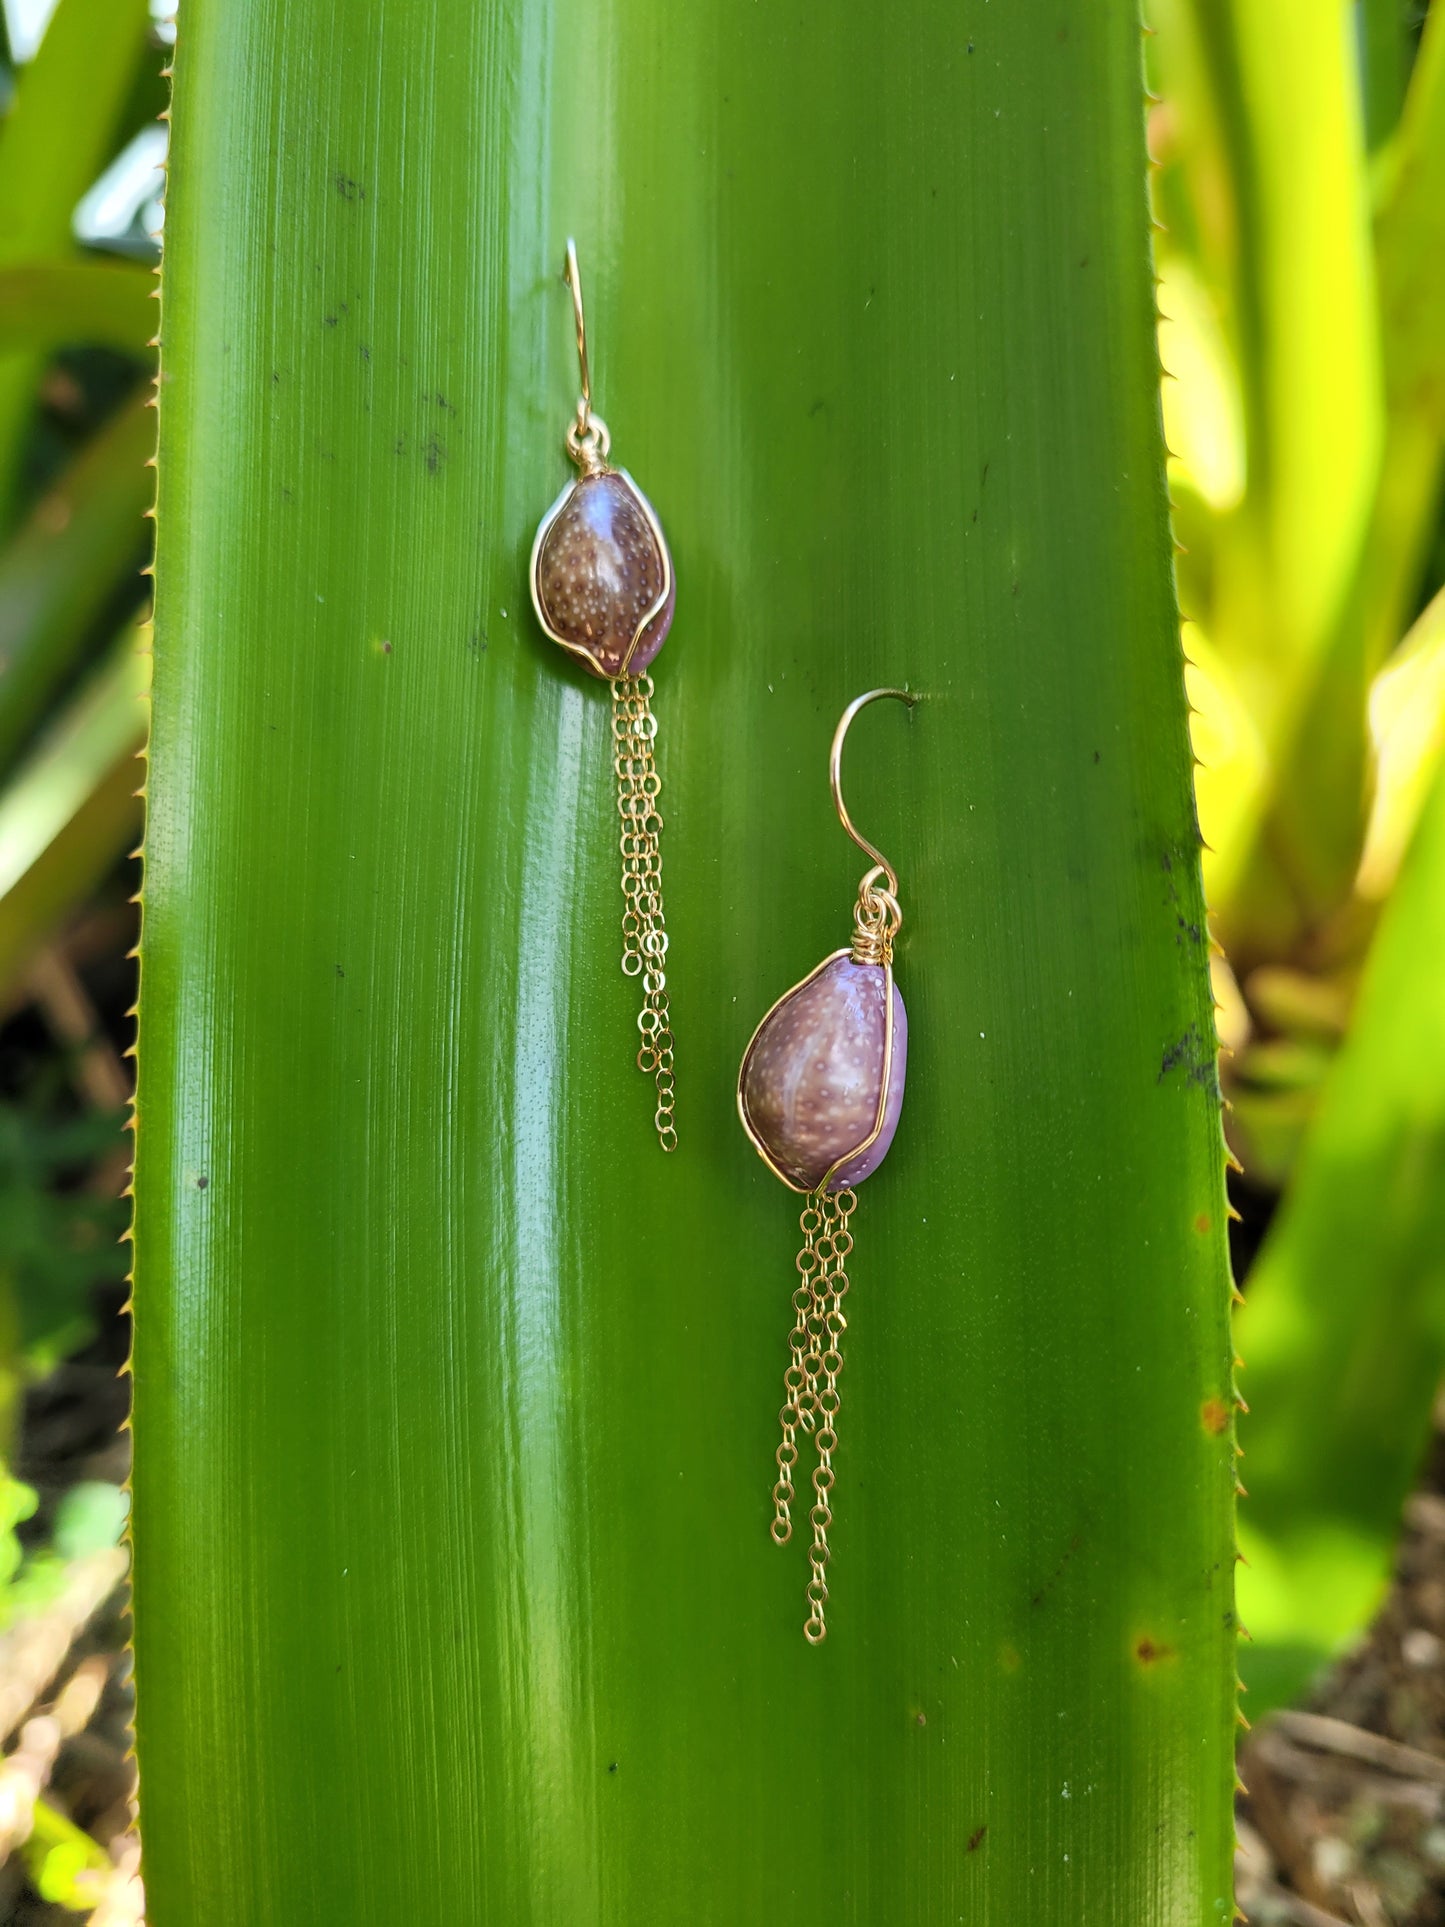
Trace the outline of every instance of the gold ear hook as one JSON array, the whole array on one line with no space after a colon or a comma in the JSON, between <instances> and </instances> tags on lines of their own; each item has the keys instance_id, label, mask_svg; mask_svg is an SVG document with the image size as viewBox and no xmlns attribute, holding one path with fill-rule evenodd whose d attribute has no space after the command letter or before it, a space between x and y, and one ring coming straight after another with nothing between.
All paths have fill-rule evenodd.
<instances>
[{"instance_id":1,"label":"gold ear hook","mask_svg":"<svg viewBox=\"0 0 1445 1927\"><path fill-rule=\"evenodd\" d=\"M829 765L830 786L836 811L843 829L855 843L883 872L890 896L896 899L899 889L897 875L880 850L858 831L851 818L844 800L841 781L842 752L847 733L855 717L864 707L882 698L898 699L911 708L919 700L916 694L893 688L879 688L860 695L847 706L836 728L832 742Z\"/></svg>"},{"instance_id":2,"label":"gold ear hook","mask_svg":"<svg viewBox=\"0 0 1445 1927\"><path fill-rule=\"evenodd\" d=\"M568 428L566 440L568 451L587 475L595 474L603 468L610 446L610 437L605 421L593 412L591 404L591 382L583 298L575 241L570 236L567 242L564 276L572 295L581 385L575 420Z\"/></svg>"},{"instance_id":3,"label":"gold ear hook","mask_svg":"<svg viewBox=\"0 0 1445 1927\"><path fill-rule=\"evenodd\" d=\"M584 305L575 241L569 237L567 241L564 277L572 292L581 382L581 403L579 418L584 420L591 410L591 384L587 350Z\"/></svg>"}]
</instances>

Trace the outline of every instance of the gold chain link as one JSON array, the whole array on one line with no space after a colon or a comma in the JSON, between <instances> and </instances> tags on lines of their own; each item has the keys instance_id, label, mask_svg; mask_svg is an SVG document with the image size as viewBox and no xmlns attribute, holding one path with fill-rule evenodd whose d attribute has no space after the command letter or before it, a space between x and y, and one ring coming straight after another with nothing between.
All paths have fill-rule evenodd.
<instances>
[{"instance_id":1,"label":"gold chain link","mask_svg":"<svg viewBox=\"0 0 1445 1927\"><path fill-rule=\"evenodd\" d=\"M792 1535L791 1504L794 1494L792 1471L797 1459L796 1430L812 1430L812 1408L807 1369L808 1321L814 1298L814 1275L818 1262L814 1240L823 1220L811 1196L799 1219L805 1242L795 1262L800 1281L793 1294L795 1321L790 1337L790 1359L784 1375L785 1398L779 1414L782 1437L775 1454L779 1475L773 1489L774 1515L770 1530L774 1543L785 1545Z\"/></svg>"},{"instance_id":2,"label":"gold chain link","mask_svg":"<svg viewBox=\"0 0 1445 1927\"><path fill-rule=\"evenodd\" d=\"M790 1358L784 1374L785 1398L779 1415L782 1437L775 1454L779 1475L773 1489L774 1515L770 1529L774 1543L786 1544L792 1535L791 1503L795 1495L792 1473L797 1459L796 1430L813 1433L817 1459L811 1478L813 1493L805 1637L814 1645L826 1638L827 1568L831 1555L828 1534L832 1522L831 1493L836 1479L831 1458L837 1447L837 1423L841 1402L838 1383L844 1364L840 1343L847 1326L842 1304L849 1287L846 1263L854 1244L848 1226L857 1197L846 1187L835 1194L822 1190L809 1195L799 1220L804 1242L796 1262L800 1281L792 1296L796 1317L790 1337Z\"/></svg>"},{"instance_id":3,"label":"gold chain link","mask_svg":"<svg viewBox=\"0 0 1445 1927\"><path fill-rule=\"evenodd\" d=\"M665 968L668 945L662 897L660 842L663 820L659 810L660 786L653 749L658 726L650 704L654 686L650 676L612 678L614 763L617 780L623 899L621 967L625 975L641 979L643 1003L637 1022L643 1040L636 1059L639 1069L654 1078L657 1098L654 1121L663 1151L674 1151L678 1140L674 1124L674 1057Z\"/></svg>"}]
</instances>

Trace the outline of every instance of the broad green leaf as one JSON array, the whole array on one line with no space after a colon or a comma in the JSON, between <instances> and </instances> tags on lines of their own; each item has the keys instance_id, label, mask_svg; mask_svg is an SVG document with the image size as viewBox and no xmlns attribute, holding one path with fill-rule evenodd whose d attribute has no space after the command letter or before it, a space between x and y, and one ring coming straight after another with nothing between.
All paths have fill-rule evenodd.
<instances>
[{"instance_id":1,"label":"broad green leaf","mask_svg":"<svg viewBox=\"0 0 1445 1927\"><path fill-rule=\"evenodd\" d=\"M149 270L132 265L77 261L36 263L0 270L0 352L47 350L61 344L79 343L109 346L140 356L148 356L148 344L155 330L154 277Z\"/></svg>"},{"instance_id":2,"label":"broad green leaf","mask_svg":"<svg viewBox=\"0 0 1445 1927\"><path fill-rule=\"evenodd\" d=\"M1297 1692L1311 1669L1362 1627L1382 1592L1402 1505L1426 1441L1432 1397L1445 1366L1445 1007L1440 995L1438 961L1445 952L1445 776L1440 774L1371 951L1350 1035L1335 1063L1279 1216L1253 1269L1239 1336L1252 1415L1243 1427L1244 1480L1251 1496L1240 1514L1241 1543L1250 1561L1240 1578L1241 1615L1255 1642L1243 1651L1251 1711Z\"/></svg>"},{"instance_id":3,"label":"broad green leaf","mask_svg":"<svg viewBox=\"0 0 1445 1927\"><path fill-rule=\"evenodd\" d=\"M147 0L60 0L35 58L22 69L0 133L0 269L72 257L71 218L76 203L109 158L118 116L131 91L138 61L146 43L149 20ZM37 363L30 354L0 357L0 524L6 521L20 439L33 407Z\"/></svg>"},{"instance_id":4,"label":"broad green leaf","mask_svg":"<svg viewBox=\"0 0 1445 1927\"><path fill-rule=\"evenodd\" d=\"M127 631L110 655L50 723L33 750L0 792L0 984L6 983L100 881L139 831L140 753L145 734L143 700L149 681L149 628Z\"/></svg>"},{"instance_id":5,"label":"broad green leaf","mask_svg":"<svg viewBox=\"0 0 1445 1927\"><path fill-rule=\"evenodd\" d=\"M1194 1927L1232 1915L1233 1479L1221 1133L1160 427L1136 12L1121 0L1061 11L936 0L830 8L531 0L189 0L178 56L163 332L157 624L138 1110L135 1543L138 1710L149 1913L158 1927L336 1923L977 1922ZM799 1206L748 1148L733 1107L738 1058L762 1011L846 934L859 866L828 805L826 747L847 699L885 681L923 692L916 712L869 710L849 742L849 804L901 869L912 1085L897 1146L857 1207L827 1644L802 1640L804 1553L767 1537ZM580 242L600 409L675 547L679 618L656 672L681 1148L658 1153L620 949L608 699L537 634L524 581L533 529L560 486L576 379L563 245Z\"/></svg>"},{"instance_id":6,"label":"broad green leaf","mask_svg":"<svg viewBox=\"0 0 1445 1927\"><path fill-rule=\"evenodd\" d=\"M98 433L34 507L26 523L0 552L0 766L13 757L93 638L95 625L104 618L143 558L146 532L144 516L154 497L154 476L149 464L155 445L155 416L138 395Z\"/></svg>"}]
</instances>

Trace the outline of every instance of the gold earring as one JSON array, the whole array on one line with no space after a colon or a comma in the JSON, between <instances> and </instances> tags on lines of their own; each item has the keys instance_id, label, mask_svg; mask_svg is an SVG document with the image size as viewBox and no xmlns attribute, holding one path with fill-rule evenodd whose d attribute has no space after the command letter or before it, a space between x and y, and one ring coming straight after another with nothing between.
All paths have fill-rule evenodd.
<instances>
[{"instance_id":1,"label":"gold earring","mask_svg":"<svg viewBox=\"0 0 1445 1927\"><path fill-rule=\"evenodd\" d=\"M622 971L642 984L638 1067L655 1080L655 1127L664 1152L677 1148L674 1121L674 1055L666 977L668 942L662 898L660 784L654 753L657 726L651 705L654 688L648 669L669 632L676 606L672 559L658 517L627 471L607 464L611 435L593 408L584 308L575 244L567 240L565 278L572 292L581 383L575 418L566 430L566 448L581 474L561 491L538 527L531 555L530 583L533 606L544 632L595 676L609 683L622 860Z\"/></svg>"},{"instance_id":2,"label":"gold earring","mask_svg":"<svg viewBox=\"0 0 1445 1927\"><path fill-rule=\"evenodd\" d=\"M898 689L875 689L850 702L834 732L829 765L831 793L842 828L873 862L859 884L851 946L833 952L768 1010L742 1056L736 1098L743 1128L766 1164L790 1189L805 1196L789 1361L785 1370L771 1536L779 1546L790 1540L798 1430L813 1435L815 1450L805 1636L814 1645L826 1638L827 1575L842 1352L855 1186L876 1171L891 1146L901 1112L906 1068L907 1023L903 1000L893 980L893 946L902 921L897 874L882 853L855 828L843 798L841 756L848 731L859 710L884 697L913 705L918 697Z\"/></svg>"}]
</instances>

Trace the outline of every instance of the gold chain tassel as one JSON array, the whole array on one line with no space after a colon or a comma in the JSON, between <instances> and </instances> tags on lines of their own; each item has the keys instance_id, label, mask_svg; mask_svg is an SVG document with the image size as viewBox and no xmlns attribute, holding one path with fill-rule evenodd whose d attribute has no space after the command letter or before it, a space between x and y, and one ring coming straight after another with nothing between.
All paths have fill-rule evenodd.
<instances>
[{"instance_id":1,"label":"gold chain tassel","mask_svg":"<svg viewBox=\"0 0 1445 1927\"><path fill-rule=\"evenodd\" d=\"M668 945L662 894L660 840L663 820L659 810L660 786L653 750L658 725L651 707L653 681L645 675L612 679L614 764L617 779L623 900L621 968L626 976L642 979L643 1001L637 1024L643 1040L636 1059L639 1069L654 1079L657 1099L654 1120L662 1150L669 1152L677 1147L674 1123L674 1056L665 968Z\"/></svg>"},{"instance_id":2,"label":"gold chain tassel","mask_svg":"<svg viewBox=\"0 0 1445 1927\"><path fill-rule=\"evenodd\" d=\"M790 1337L790 1358L784 1374L785 1399L779 1414L782 1437L775 1455L779 1475L773 1489L774 1513L770 1531L775 1544L786 1544L792 1536L791 1504L795 1494L792 1473L797 1460L797 1430L813 1434L817 1459L810 1478L814 1495L809 1517L812 1528L805 1637L814 1645L826 1638L827 1568L831 1555L828 1534L832 1522L831 1495L835 1480L832 1456L837 1447L837 1422L841 1401L837 1382L844 1366L840 1345L847 1324L841 1303L849 1288L846 1264L854 1243L847 1225L857 1201L853 1190L846 1188L835 1194L822 1189L809 1195L799 1220L804 1242L796 1261L800 1281L793 1294L795 1321Z\"/></svg>"}]
</instances>

